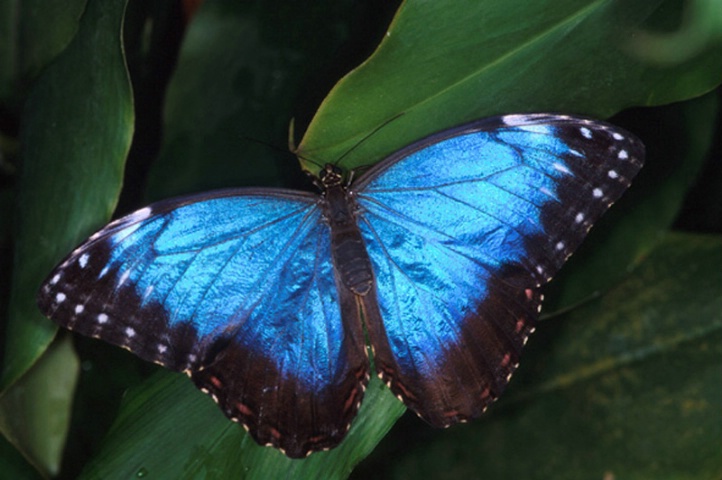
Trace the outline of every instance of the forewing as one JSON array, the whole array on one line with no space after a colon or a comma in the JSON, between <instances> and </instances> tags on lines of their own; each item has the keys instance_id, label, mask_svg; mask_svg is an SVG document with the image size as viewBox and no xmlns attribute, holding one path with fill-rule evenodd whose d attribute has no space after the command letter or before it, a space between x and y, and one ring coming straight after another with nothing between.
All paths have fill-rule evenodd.
<instances>
[{"instance_id":1,"label":"forewing","mask_svg":"<svg viewBox=\"0 0 722 480\"><path fill-rule=\"evenodd\" d=\"M229 418L242 422L259 443L274 445L294 457L305 456L309 451L331 447L340 442L357 410L369 370L357 311L350 309L342 324L340 299L331 262L328 227L322 222L316 196L280 191L251 189L220 192L158 203L113 222L82 244L51 273L38 295L41 311L64 327L124 347L143 358L189 374L199 388L211 394Z\"/></svg>"},{"instance_id":2,"label":"forewing","mask_svg":"<svg viewBox=\"0 0 722 480\"><path fill-rule=\"evenodd\" d=\"M583 118L542 114L495 117L438 134L404 149L375 167L354 187L360 211L359 222L376 275L378 311L372 301L366 301L365 314L377 372L414 411L433 425L444 426L479 416L504 389L518 363L522 348L533 329L541 306L539 287L547 283L581 242L596 219L625 191L643 163L644 147L631 134L607 124Z\"/></svg>"}]
</instances>

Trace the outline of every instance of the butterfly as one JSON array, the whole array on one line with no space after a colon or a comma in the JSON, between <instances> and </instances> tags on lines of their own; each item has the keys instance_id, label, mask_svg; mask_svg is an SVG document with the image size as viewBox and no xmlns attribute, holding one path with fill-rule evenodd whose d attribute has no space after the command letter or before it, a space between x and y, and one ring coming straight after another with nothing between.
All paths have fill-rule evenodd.
<instances>
[{"instance_id":1,"label":"butterfly","mask_svg":"<svg viewBox=\"0 0 722 480\"><path fill-rule=\"evenodd\" d=\"M211 395L228 417L243 424L258 444L274 446L293 459L340 444L358 411L371 370L366 338L370 343L376 373L408 407L433 426L444 427L478 417L502 393L518 364L522 348L535 328L543 297L540 291L576 249L594 223L627 188L643 164L644 145L630 133L606 123L576 116L545 114L520 114L487 118L431 135L394 153L351 182L336 165L327 164L320 173L321 194L284 189L244 188L217 191L158 202L110 223L79 246L52 271L40 289L38 304L43 313L65 328L124 347L142 358L188 374L198 388Z\"/></svg>"}]
</instances>

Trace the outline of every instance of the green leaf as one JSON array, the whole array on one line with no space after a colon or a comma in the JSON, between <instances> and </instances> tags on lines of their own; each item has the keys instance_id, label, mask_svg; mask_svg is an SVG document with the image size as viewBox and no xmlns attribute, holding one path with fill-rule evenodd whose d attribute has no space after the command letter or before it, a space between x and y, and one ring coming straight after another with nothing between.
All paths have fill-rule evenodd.
<instances>
[{"instance_id":1,"label":"green leaf","mask_svg":"<svg viewBox=\"0 0 722 480\"><path fill-rule=\"evenodd\" d=\"M37 76L40 71L65 48L76 34L81 16L86 6L87 0L0 0L0 102L14 103L20 99L11 96L21 97L24 92L24 85Z\"/></svg>"},{"instance_id":2,"label":"green leaf","mask_svg":"<svg viewBox=\"0 0 722 480\"><path fill-rule=\"evenodd\" d=\"M56 476L60 469L61 458L70 420L70 412L68 407L72 402L80 366L79 361L72 348L71 337L66 335L61 341L54 342L51 346L29 372L25 375L10 389L0 396L0 429L5 437L40 471L45 475Z\"/></svg>"},{"instance_id":3,"label":"green leaf","mask_svg":"<svg viewBox=\"0 0 722 480\"><path fill-rule=\"evenodd\" d=\"M604 296L568 314L542 323L529 343L531 347L502 402L482 421L454 428L417 443L410 436L407 447L398 449L393 464L368 466L377 478L414 478L577 479L581 478L674 479L719 478L722 473L722 381L722 268L722 237L673 234L653 251L638 270Z\"/></svg>"},{"instance_id":4,"label":"green leaf","mask_svg":"<svg viewBox=\"0 0 722 480\"><path fill-rule=\"evenodd\" d=\"M38 480L42 478L38 472L31 466L25 460L14 447L4 437L0 437L0 469L5 477L17 480Z\"/></svg>"},{"instance_id":5,"label":"green leaf","mask_svg":"<svg viewBox=\"0 0 722 480\"><path fill-rule=\"evenodd\" d=\"M694 0L684 3L681 23L674 32L657 31L641 32L634 40L631 46L639 56L662 66L679 64L692 58L704 51L709 45L722 41L722 16L718 14L722 8L722 2L718 0Z\"/></svg>"},{"instance_id":6,"label":"green leaf","mask_svg":"<svg viewBox=\"0 0 722 480\"><path fill-rule=\"evenodd\" d=\"M3 393L7 398L19 394L10 387L24 375L28 375L15 388L41 381L34 375L43 375L41 368L28 371L47 349L57 330L56 326L40 314L35 303L35 296L41 282L55 263L79 241L107 220L114 208L121 184L123 167L132 134L132 97L124 63L120 34L125 0L91 2L84 14L77 34L62 54L43 74L35 85L26 105L21 139L22 173L17 188L14 261L10 300L4 340ZM57 431L67 417L72 402L66 395L63 407L54 404L56 416L52 432L39 421L47 413L29 408L22 411L3 405L2 418L13 418L15 426L22 425L28 431L3 430L3 434L18 441L15 447L38 456L34 461L47 471L57 470L57 456L64 443L64 432ZM58 375L45 378L47 388L53 391L64 388L69 395L72 382ZM48 393L39 388L24 393L28 405L41 405Z\"/></svg>"},{"instance_id":7,"label":"green leaf","mask_svg":"<svg viewBox=\"0 0 722 480\"><path fill-rule=\"evenodd\" d=\"M257 445L239 425L228 421L209 397L199 392L185 376L160 371L142 385L129 391L117 420L98 454L83 472L82 478L123 479L142 476L184 479L207 478L239 478L256 479L279 478L316 478L322 473L324 479L346 478L359 458L358 450L367 455L394 422L383 416L379 416L369 405L387 409L398 417L403 411L403 405L376 379L372 380L366 394L366 400L345 442L338 448L328 452L316 453L304 460L291 460L275 449Z\"/></svg>"},{"instance_id":8,"label":"green leaf","mask_svg":"<svg viewBox=\"0 0 722 480\"><path fill-rule=\"evenodd\" d=\"M24 167L19 186L16 232L15 270L7 335L5 368L3 374L3 386L12 383L41 355L56 332L56 327L38 312L34 299L39 285L55 263L83 238L108 219L114 208L122 181L122 173L132 134L132 98L120 42L120 30L125 1L118 0L112 5L97 6L97 2L92 2L84 17L78 34L66 51L44 74L35 86L27 105L21 141Z\"/></svg>"},{"instance_id":9,"label":"green leaf","mask_svg":"<svg viewBox=\"0 0 722 480\"><path fill-rule=\"evenodd\" d=\"M301 155L318 163L335 161L348 151L342 162L349 169L376 162L393 151L435 131L481 117L510 112L555 111L580 113L605 118L631 105L656 105L698 96L714 88L722 78L722 48L712 44L691 60L666 68L659 68L630 53L630 43L650 18L666 25L678 21L678 14L669 1L553 0L530 2L522 0L408 2L403 4L378 48L368 60L341 80L327 96L298 148ZM304 161L305 168L316 171L316 167ZM363 139L373 131L372 139Z\"/></svg>"}]
</instances>

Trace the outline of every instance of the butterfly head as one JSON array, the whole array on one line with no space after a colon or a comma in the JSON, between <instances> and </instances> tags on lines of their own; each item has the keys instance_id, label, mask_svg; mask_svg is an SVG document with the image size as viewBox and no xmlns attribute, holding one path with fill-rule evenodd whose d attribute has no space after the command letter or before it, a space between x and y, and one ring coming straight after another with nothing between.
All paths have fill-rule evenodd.
<instances>
[{"instance_id":1,"label":"butterfly head","mask_svg":"<svg viewBox=\"0 0 722 480\"><path fill-rule=\"evenodd\" d=\"M324 189L340 186L344 184L344 177L343 170L337 166L332 164L326 164L322 171L321 169L319 178Z\"/></svg>"}]
</instances>

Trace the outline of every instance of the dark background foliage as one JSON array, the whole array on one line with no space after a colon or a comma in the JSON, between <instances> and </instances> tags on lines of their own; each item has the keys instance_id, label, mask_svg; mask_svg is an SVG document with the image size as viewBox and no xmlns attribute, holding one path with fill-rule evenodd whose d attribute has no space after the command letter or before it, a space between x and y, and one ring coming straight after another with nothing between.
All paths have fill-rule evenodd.
<instances>
[{"instance_id":1,"label":"dark background foliage","mask_svg":"<svg viewBox=\"0 0 722 480\"><path fill-rule=\"evenodd\" d=\"M722 81L722 25L714 22L716 1L509 0L410 2L323 0L316 2L208 0L204 3L124 0L0 0L0 311L3 359L0 404L0 472L10 478L301 478L343 478L351 474L359 478L719 478L722 473L722 193L722 143L719 86ZM533 111L559 111L608 118L640 136L647 146L647 164L631 189L601 222L547 291L545 315L507 392L480 421L438 432L414 417L377 381L373 381L347 440L339 448L295 462L254 443L184 377L144 363L122 350L60 331L34 307L34 292L53 264L106 221L161 198L213 188L252 185L312 188L301 168L340 158L347 169L367 165L427 134L486 115ZM287 148L290 123L301 164Z\"/></svg>"}]
</instances>

